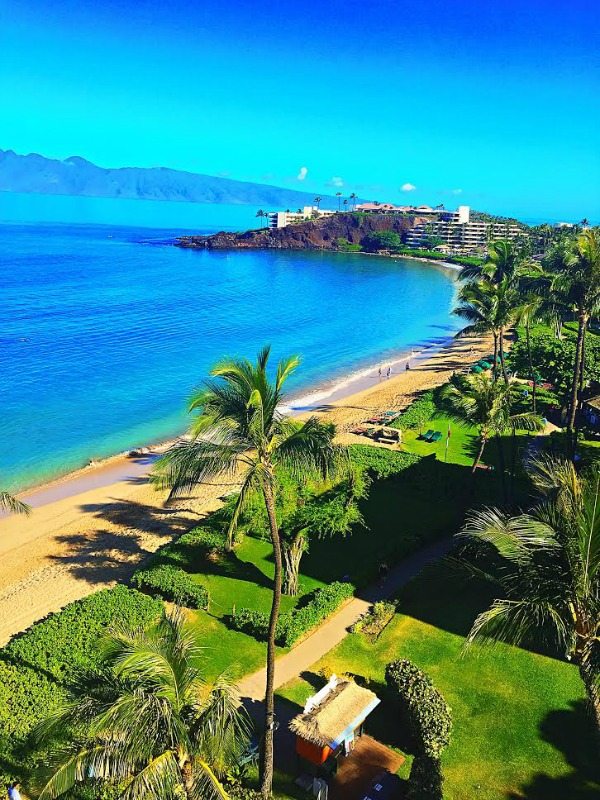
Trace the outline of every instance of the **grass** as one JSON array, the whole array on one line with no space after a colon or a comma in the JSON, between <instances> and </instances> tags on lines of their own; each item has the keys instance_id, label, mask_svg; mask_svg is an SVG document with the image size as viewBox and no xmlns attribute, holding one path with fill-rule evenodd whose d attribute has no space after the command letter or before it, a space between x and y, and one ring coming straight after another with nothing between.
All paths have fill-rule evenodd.
<instances>
[{"instance_id":1,"label":"grass","mask_svg":"<svg viewBox=\"0 0 600 800\"><path fill-rule=\"evenodd\" d=\"M471 466L473 461L473 451L477 444L477 429L473 426L460 425L455 421L442 414L437 415L424 425L422 430L414 429L406 429L402 431L402 445L404 450L422 456L434 454L438 460L465 466ZM442 439L435 443L429 443L419 438L420 435L430 429L443 433ZM447 433L450 428L451 434L448 444L448 451L446 455L446 443Z\"/></svg>"},{"instance_id":2,"label":"grass","mask_svg":"<svg viewBox=\"0 0 600 800\"><path fill-rule=\"evenodd\" d=\"M312 667L310 674L283 687L279 694L300 706L322 681L317 674L351 673L367 680L384 701L369 722L372 733L389 745L403 747L403 735L396 722L392 703L383 684L385 665L396 658L409 658L427 672L452 707L454 726L452 741L443 758L446 800L490 800L526 798L530 800L585 800L600 790L599 775L594 773L594 737L583 707L584 692L575 667L552 657L504 645L463 653L464 636L474 618L491 597L487 587L460 585L437 568L408 587L400 596L400 611L373 646L360 634L352 634Z\"/></svg>"}]
</instances>

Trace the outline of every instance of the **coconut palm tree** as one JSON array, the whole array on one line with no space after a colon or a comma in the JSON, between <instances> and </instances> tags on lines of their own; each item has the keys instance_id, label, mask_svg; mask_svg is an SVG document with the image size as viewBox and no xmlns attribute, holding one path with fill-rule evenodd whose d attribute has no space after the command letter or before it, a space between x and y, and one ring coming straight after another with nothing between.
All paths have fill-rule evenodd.
<instances>
[{"instance_id":1,"label":"coconut palm tree","mask_svg":"<svg viewBox=\"0 0 600 800\"><path fill-rule=\"evenodd\" d=\"M473 281L466 284L461 288L458 297L459 304L453 309L453 313L469 323L456 335L460 337L475 334L491 333L493 337L493 374L495 379L497 373L498 351L498 345L501 323L498 313L498 294L494 286L486 281L477 282Z\"/></svg>"},{"instance_id":2,"label":"coconut palm tree","mask_svg":"<svg viewBox=\"0 0 600 800\"><path fill-rule=\"evenodd\" d=\"M342 211L341 210L341 201L342 193L338 191L337 193L336 191L336 196L338 199L338 212Z\"/></svg>"},{"instance_id":3,"label":"coconut palm tree","mask_svg":"<svg viewBox=\"0 0 600 800\"><path fill-rule=\"evenodd\" d=\"M543 426L540 418L530 412L512 414L512 403L513 381L499 382L485 374L467 376L456 376L442 391L441 396L445 412L459 423L478 427L479 445L472 467L474 473L483 455L486 445L492 438L514 430L541 430Z\"/></svg>"},{"instance_id":4,"label":"coconut palm tree","mask_svg":"<svg viewBox=\"0 0 600 800\"><path fill-rule=\"evenodd\" d=\"M343 201L343 205L346 207L345 210L346 210L348 203L348 199L346 197Z\"/></svg>"},{"instance_id":5,"label":"coconut palm tree","mask_svg":"<svg viewBox=\"0 0 600 800\"><path fill-rule=\"evenodd\" d=\"M550 274L551 290L560 305L574 314L578 324L577 340L571 387L567 428L571 439L573 451L575 447L577 413L580 396L581 378L585 364L585 335L590 318L600 312L600 232L596 229L588 229L579 234L575 238L560 245L551 252L546 262L546 266Z\"/></svg>"},{"instance_id":6,"label":"coconut palm tree","mask_svg":"<svg viewBox=\"0 0 600 800\"><path fill-rule=\"evenodd\" d=\"M311 417L302 423L284 417L280 410L285 382L298 366L299 358L291 357L278 363L273 380L268 375L269 346L259 353L255 364L245 359L225 359L211 371L211 377L191 398L189 410L197 415L188 438L174 444L157 464L153 480L160 486L169 488L172 496L189 491L204 481L226 475L237 476L242 484L229 527L230 544L240 515L250 499L258 493L262 497L268 517L275 566L267 648L267 671L265 702L265 728L262 767L262 795L267 798L271 795L273 767L275 633L281 600L282 574L281 542L276 513L277 474L282 468L300 480L316 472L326 477L335 462L334 429Z\"/></svg>"},{"instance_id":7,"label":"coconut palm tree","mask_svg":"<svg viewBox=\"0 0 600 800\"><path fill-rule=\"evenodd\" d=\"M322 197L321 196L317 196L314 198L314 202L317 208L319 211L320 203L322 201Z\"/></svg>"},{"instance_id":8,"label":"coconut palm tree","mask_svg":"<svg viewBox=\"0 0 600 800\"><path fill-rule=\"evenodd\" d=\"M264 218L268 216L268 213L261 209L259 209L256 213L256 217L261 219L261 227L263 227L264 223L264 221L263 223Z\"/></svg>"},{"instance_id":9,"label":"coconut palm tree","mask_svg":"<svg viewBox=\"0 0 600 800\"><path fill-rule=\"evenodd\" d=\"M353 212L355 210L356 202L357 198L358 198L357 194L353 192L349 197L349 198L352 203L352 208Z\"/></svg>"},{"instance_id":10,"label":"coconut palm tree","mask_svg":"<svg viewBox=\"0 0 600 800\"><path fill-rule=\"evenodd\" d=\"M549 637L555 646L577 665L593 711L597 730L600 736L600 474L597 469L581 476L570 461L545 458L531 463L530 475L541 494L541 502L528 513L510 517L493 508L473 512L460 536L485 548L487 560L494 553L494 564L486 574L501 591L501 595L477 617L467 638L469 644L481 640L506 642L517 645L540 636Z\"/></svg>"},{"instance_id":11,"label":"coconut palm tree","mask_svg":"<svg viewBox=\"0 0 600 800\"><path fill-rule=\"evenodd\" d=\"M146 630L112 632L103 644L103 662L98 674L81 682L71 701L64 703L41 724L33 734L37 742L57 744L58 764L39 796L39 800L53 800L65 794L77 784L94 779L112 784L123 783L119 796L123 800L136 800L149 797L171 800L181 797L191 800L226 800L227 795L220 780L237 763L248 744L251 727L233 684L223 675L210 684L205 681L197 665L201 650L194 635L185 626L178 611L162 617L157 626Z\"/></svg>"},{"instance_id":12,"label":"coconut palm tree","mask_svg":"<svg viewBox=\"0 0 600 800\"><path fill-rule=\"evenodd\" d=\"M0 510L10 513L15 513L29 515L32 509L29 505L19 500L13 495L6 491L0 491Z\"/></svg>"}]
</instances>

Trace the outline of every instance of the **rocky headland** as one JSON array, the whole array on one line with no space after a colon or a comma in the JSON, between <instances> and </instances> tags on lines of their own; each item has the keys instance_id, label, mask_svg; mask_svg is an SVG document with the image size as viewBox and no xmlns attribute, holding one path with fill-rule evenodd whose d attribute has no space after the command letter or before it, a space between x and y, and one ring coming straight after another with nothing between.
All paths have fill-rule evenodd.
<instances>
[{"instance_id":1,"label":"rocky headland","mask_svg":"<svg viewBox=\"0 0 600 800\"><path fill-rule=\"evenodd\" d=\"M421 219L412 215L372 214L349 212L289 225L282 228L261 228L240 233L222 232L211 235L196 235L180 237L175 243L179 247L203 249L283 249L306 250L347 250L349 246L362 245L364 239L371 234L386 231L396 232L401 238Z\"/></svg>"}]
</instances>

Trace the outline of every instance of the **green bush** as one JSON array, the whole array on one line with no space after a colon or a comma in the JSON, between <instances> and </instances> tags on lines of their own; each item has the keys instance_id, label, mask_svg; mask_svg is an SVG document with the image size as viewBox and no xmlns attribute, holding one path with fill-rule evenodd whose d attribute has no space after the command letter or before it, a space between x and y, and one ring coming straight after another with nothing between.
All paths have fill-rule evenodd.
<instances>
[{"instance_id":1,"label":"green bush","mask_svg":"<svg viewBox=\"0 0 600 800\"><path fill-rule=\"evenodd\" d=\"M442 752L449 743L452 727L451 710L442 696L434 686L430 678L409 660L403 659L388 664L385 671L386 683L395 694L399 703L404 724L408 725L417 749L417 753L434 758L439 758Z\"/></svg>"},{"instance_id":2,"label":"green bush","mask_svg":"<svg viewBox=\"0 0 600 800\"><path fill-rule=\"evenodd\" d=\"M27 665L59 683L69 683L79 672L95 668L97 664L96 644L108 627L116 622L134 628L146 625L158 616L161 610L161 604L139 592L123 586L117 586L112 589L103 590L66 606L62 611L50 615L13 639L0 653L0 659L11 662L18 666Z\"/></svg>"},{"instance_id":3,"label":"green bush","mask_svg":"<svg viewBox=\"0 0 600 800\"><path fill-rule=\"evenodd\" d=\"M368 252L375 252L379 250L395 250L400 247L402 243L400 235L394 231L388 230L384 230L367 234L361 241L362 249Z\"/></svg>"},{"instance_id":4,"label":"green bush","mask_svg":"<svg viewBox=\"0 0 600 800\"><path fill-rule=\"evenodd\" d=\"M426 391L417 399L392 423L392 427L403 429L419 429L429 422L433 415L436 409L436 405L433 391Z\"/></svg>"},{"instance_id":5,"label":"green bush","mask_svg":"<svg viewBox=\"0 0 600 800\"><path fill-rule=\"evenodd\" d=\"M367 445L350 445L349 450L350 458L355 465L369 472L378 479L385 479L398 474L418 463L422 457L409 453L384 449Z\"/></svg>"},{"instance_id":6,"label":"green bush","mask_svg":"<svg viewBox=\"0 0 600 800\"><path fill-rule=\"evenodd\" d=\"M341 604L353 594L354 588L351 583L334 582L327 586L316 590L305 598L305 604L301 607L281 615L278 621L276 632L276 644L285 647L290 647L306 634L338 609ZM235 630L239 630L260 640L266 640L268 633L269 614L246 608L241 608L230 617L230 624Z\"/></svg>"},{"instance_id":7,"label":"green bush","mask_svg":"<svg viewBox=\"0 0 600 800\"><path fill-rule=\"evenodd\" d=\"M430 756L420 755L416 755L413 761L409 777L406 796L407 800L443 800L443 777L439 760Z\"/></svg>"},{"instance_id":8,"label":"green bush","mask_svg":"<svg viewBox=\"0 0 600 800\"><path fill-rule=\"evenodd\" d=\"M150 566L167 565L179 566L192 570L200 566L207 557L220 556L225 552L225 537L220 533L205 527L198 527L184 534L174 541L160 548L152 557L149 562Z\"/></svg>"},{"instance_id":9,"label":"green bush","mask_svg":"<svg viewBox=\"0 0 600 800\"><path fill-rule=\"evenodd\" d=\"M132 579L133 584L139 588L157 594L164 599L189 608L204 609L208 608L209 598L208 590L203 586L196 583L190 575L181 568L168 564L159 564L148 569L136 571Z\"/></svg>"}]
</instances>

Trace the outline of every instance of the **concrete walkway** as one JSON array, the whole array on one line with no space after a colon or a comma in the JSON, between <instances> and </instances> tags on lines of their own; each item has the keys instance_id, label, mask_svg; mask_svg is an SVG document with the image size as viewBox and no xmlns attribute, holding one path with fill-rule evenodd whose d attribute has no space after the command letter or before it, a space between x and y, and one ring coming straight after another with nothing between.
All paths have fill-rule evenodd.
<instances>
[{"instance_id":1,"label":"concrete walkway","mask_svg":"<svg viewBox=\"0 0 600 800\"><path fill-rule=\"evenodd\" d=\"M361 617L374 602L392 597L427 565L439 559L448 553L452 545L452 539L444 539L429 546L407 558L403 562L391 569L384 584L370 587L348 602L333 616L289 652L277 659L275 671L275 687L278 688L301 674L339 643L347 635L349 627ZM264 701L266 672L263 668L241 680L238 685L242 698L254 706L254 714L257 710L254 704Z\"/></svg>"}]
</instances>

